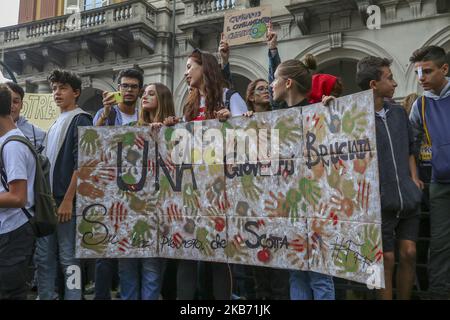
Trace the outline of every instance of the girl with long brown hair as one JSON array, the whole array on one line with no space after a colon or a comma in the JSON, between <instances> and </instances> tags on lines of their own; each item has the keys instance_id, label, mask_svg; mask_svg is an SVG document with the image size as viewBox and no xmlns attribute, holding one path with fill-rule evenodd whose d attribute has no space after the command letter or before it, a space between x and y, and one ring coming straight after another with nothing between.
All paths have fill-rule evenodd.
<instances>
[{"instance_id":1,"label":"girl with long brown hair","mask_svg":"<svg viewBox=\"0 0 450 320\"><path fill-rule=\"evenodd\" d=\"M166 259L162 258L135 258L131 259L119 259L119 269L121 296L122 300L156 300L159 298L166 266ZM166 86L160 83L152 83L145 87L141 102L141 106L138 121L129 125L146 126L152 126L152 128L160 128L164 119L175 114L173 99L171 92Z\"/></svg>"},{"instance_id":2,"label":"girl with long brown hair","mask_svg":"<svg viewBox=\"0 0 450 320\"><path fill-rule=\"evenodd\" d=\"M185 77L190 89L188 99L183 109L183 117L185 121L200 121L214 119L225 121L232 116L241 116L247 111L247 107L243 99L237 94L232 95L227 102L226 94L228 90L226 87L218 61L213 55L196 49L188 58L186 65ZM188 260L181 260L178 265L177 282L177 299L190 300L194 299L197 286L197 278L199 262ZM211 268L213 276L213 290L214 298L220 300L227 300L231 299L231 272L228 264L211 262L206 263ZM180 120L175 117L169 117L163 123L168 126L176 124Z\"/></svg>"}]
</instances>

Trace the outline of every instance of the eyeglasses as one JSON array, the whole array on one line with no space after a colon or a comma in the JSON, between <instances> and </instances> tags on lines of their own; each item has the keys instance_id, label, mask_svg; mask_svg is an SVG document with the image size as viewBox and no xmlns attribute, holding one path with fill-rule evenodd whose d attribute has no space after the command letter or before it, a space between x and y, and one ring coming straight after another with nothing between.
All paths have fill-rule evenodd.
<instances>
[{"instance_id":1,"label":"eyeglasses","mask_svg":"<svg viewBox=\"0 0 450 320\"><path fill-rule=\"evenodd\" d=\"M255 93L259 93L258 94L262 93L269 92L269 88L268 86L266 87L258 87L255 89Z\"/></svg>"},{"instance_id":2,"label":"eyeglasses","mask_svg":"<svg viewBox=\"0 0 450 320\"><path fill-rule=\"evenodd\" d=\"M126 90L130 89L135 90L139 88L139 85L137 84L128 84L124 83L119 85L122 89Z\"/></svg>"}]
</instances>

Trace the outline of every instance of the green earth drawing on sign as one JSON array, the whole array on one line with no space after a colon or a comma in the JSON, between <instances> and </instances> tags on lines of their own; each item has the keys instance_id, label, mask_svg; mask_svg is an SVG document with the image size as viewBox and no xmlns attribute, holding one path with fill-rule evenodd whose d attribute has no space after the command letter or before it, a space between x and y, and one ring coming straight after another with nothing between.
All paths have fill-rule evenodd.
<instances>
[{"instance_id":1,"label":"green earth drawing on sign","mask_svg":"<svg viewBox=\"0 0 450 320\"><path fill-rule=\"evenodd\" d=\"M261 22L260 23L254 24L251 30L250 35L253 39L258 39L265 35L267 31L267 27L265 23Z\"/></svg>"}]
</instances>

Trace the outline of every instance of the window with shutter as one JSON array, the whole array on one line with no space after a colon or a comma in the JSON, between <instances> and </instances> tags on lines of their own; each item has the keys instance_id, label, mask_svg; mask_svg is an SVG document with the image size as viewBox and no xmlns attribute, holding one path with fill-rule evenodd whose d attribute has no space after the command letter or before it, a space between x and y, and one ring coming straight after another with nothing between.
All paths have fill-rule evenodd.
<instances>
[{"instance_id":1,"label":"window with shutter","mask_svg":"<svg viewBox=\"0 0 450 320\"><path fill-rule=\"evenodd\" d=\"M56 13L57 7L57 0L41 0L41 5L40 10L41 14L40 18L43 19L52 17L56 16L57 12Z\"/></svg>"},{"instance_id":2,"label":"window with shutter","mask_svg":"<svg viewBox=\"0 0 450 320\"><path fill-rule=\"evenodd\" d=\"M20 0L19 15L19 23L24 23L29 22L35 20L36 8L36 1L34 0Z\"/></svg>"}]
</instances>

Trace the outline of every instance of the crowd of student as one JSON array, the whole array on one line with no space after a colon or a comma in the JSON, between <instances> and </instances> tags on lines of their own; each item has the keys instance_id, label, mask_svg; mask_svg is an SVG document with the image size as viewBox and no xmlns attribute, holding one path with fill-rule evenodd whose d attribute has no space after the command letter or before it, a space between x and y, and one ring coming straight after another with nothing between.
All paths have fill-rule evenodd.
<instances>
[{"instance_id":1,"label":"crowd of student","mask_svg":"<svg viewBox=\"0 0 450 320\"><path fill-rule=\"evenodd\" d=\"M238 116L252 117L254 113L300 107L321 101L326 105L343 93L342 79L332 75L314 73L316 62L313 56L307 55L304 61L292 60L281 61L277 46L277 35L270 28L267 36L269 64L269 79L256 79L249 84L245 99L232 89L232 78L228 61L231 50L223 39L219 44L221 65L213 54L196 50L187 58L185 77L190 89L181 119L176 117L172 93L163 83L144 84L142 72L134 68L121 71L116 80L124 101L117 103L113 93L104 92L102 107L93 118L76 103L81 93L81 79L73 72L55 69L48 78L55 102L62 112L46 134L19 115L24 95L23 89L12 81L0 86L0 144L2 148L2 183L0 187L0 299L26 299L28 289L26 281L30 258L34 261L39 300L58 299L56 284L58 269L62 269L64 300L82 299L82 289L69 285L70 266L80 266L80 261L75 258L75 200L78 177L85 173L78 171L78 126L149 126L153 129L184 122L214 119L221 121ZM412 95L405 99L405 108L397 105L393 99L397 84L390 69L391 61L381 57L367 57L358 62L356 78L361 90L373 89L374 95L382 218L382 235L386 288L378 291L380 299L393 299L394 251L400 255L397 273L397 299L410 299L415 278L416 244L418 237L424 173L432 169L429 195L431 228L429 267L429 298L447 298L450 269L450 121L450 85L448 56L442 48L433 46L419 49L412 54L410 61L414 64L424 96ZM199 296L224 300L232 298L233 277L251 278L254 288L239 287L242 293L253 291L255 299L336 299L333 277L309 271L291 271L271 268L230 265L224 263L152 258L122 259L97 259L95 267L95 299L111 299L111 288L114 276L118 271L121 299L160 299L165 272L172 272L171 278L176 279L176 299L194 299ZM33 154L25 144L15 141L4 143L8 138L15 135L24 136L30 140L38 152L42 152L51 161L50 184L57 207L58 224L54 234L36 239L23 208L33 213L35 201L34 184L36 165ZM206 276L211 287L201 285ZM432 151L432 158L423 154Z\"/></svg>"}]
</instances>

